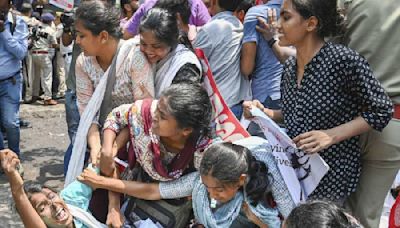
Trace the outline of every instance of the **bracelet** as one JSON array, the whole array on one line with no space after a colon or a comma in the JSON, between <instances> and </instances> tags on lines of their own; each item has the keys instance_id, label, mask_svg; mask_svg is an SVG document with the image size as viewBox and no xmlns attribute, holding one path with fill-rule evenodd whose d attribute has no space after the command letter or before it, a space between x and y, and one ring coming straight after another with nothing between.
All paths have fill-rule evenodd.
<instances>
[{"instance_id":1,"label":"bracelet","mask_svg":"<svg viewBox=\"0 0 400 228\"><path fill-rule=\"evenodd\" d=\"M277 43L277 39L273 38L271 38L271 39L267 41L269 47L272 48L275 43L276 41Z\"/></svg>"}]
</instances>

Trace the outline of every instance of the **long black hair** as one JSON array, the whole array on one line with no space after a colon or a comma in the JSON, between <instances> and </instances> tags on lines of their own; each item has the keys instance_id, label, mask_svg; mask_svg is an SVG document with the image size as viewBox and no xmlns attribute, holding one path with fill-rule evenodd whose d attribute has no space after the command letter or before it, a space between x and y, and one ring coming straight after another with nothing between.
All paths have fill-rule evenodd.
<instances>
[{"instance_id":1,"label":"long black hair","mask_svg":"<svg viewBox=\"0 0 400 228\"><path fill-rule=\"evenodd\" d=\"M139 33L142 33L146 31L151 31L155 36L157 40L169 46L173 51L178 44L179 31L175 15L171 14L167 10L158 8L153 8L148 11L143 17L140 23L139 28Z\"/></svg>"},{"instance_id":2,"label":"long black hair","mask_svg":"<svg viewBox=\"0 0 400 228\"><path fill-rule=\"evenodd\" d=\"M179 128L192 128L193 130L192 134L195 138L195 140L210 136L210 132L212 113L212 106L208 95L204 88L203 89L199 83L178 83L170 86L162 92L161 97L165 98L168 113L175 117Z\"/></svg>"},{"instance_id":3,"label":"long black hair","mask_svg":"<svg viewBox=\"0 0 400 228\"><path fill-rule=\"evenodd\" d=\"M113 38L120 39L122 36L122 32L120 26L120 13L117 9L106 3L98 0L92 1L83 1L76 11L76 20L79 20L87 30L91 31L92 35L99 35L103 31L107 31Z\"/></svg>"},{"instance_id":4,"label":"long black hair","mask_svg":"<svg viewBox=\"0 0 400 228\"><path fill-rule=\"evenodd\" d=\"M318 20L318 26L317 31L318 35L322 38L338 35L344 32L344 19L340 14L337 7L337 0L292 0L293 8L305 19L307 19L314 15Z\"/></svg>"},{"instance_id":5,"label":"long black hair","mask_svg":"<svg viewBox=\"0 0 400 228\"><path fill-rule=\"evenodd\" d=\"M249 198L253 206L260 202L267 203L272 199L271 183L268 174L268 167L262 162L255 159L250 150L245 147L228 142L218 143L211 146L206 150L203 156L200 167L200 175L210 175L219 181L223 184L232 184L237 183L242 174L247 174L248 178L247 182L244 187L244 188Z\"/></svg>"},{"instance_id":6,"label":"long black hair","mask_svg":"<svg viewBox=\"0 0 400 228\"><path fill-rule=\"evenodd\" d=\"M184 24L189 24L189 20L191 15L191 6L189 0L158 0L154 7L156 8L160 8L165 9L173 15L177 16L178 12L181 18L181 19ZM178 42L184 45L189 49L193 51L194 51L194 49L186 33L182 31L179 31Z\"/></svg>"},{"instance_id":7,"label":"long black hair","mask_svg":"<svg viewBox=\"0 0 400 228\"><path fill-rule=\"evenodd\" d=\"M179 12L174 10L178 9L170 6L172 5L166 4L162 6L167 8L153 8L147 12L147 13L142 19L139 26L139 33L147 31L153 32L157 40L165 44L171 48L171 50L175 49L178 44L181 43L189 49L193 51L193 48L186 34L179 30L177 22L176 13Z\"/></svg>"}]
</instances>

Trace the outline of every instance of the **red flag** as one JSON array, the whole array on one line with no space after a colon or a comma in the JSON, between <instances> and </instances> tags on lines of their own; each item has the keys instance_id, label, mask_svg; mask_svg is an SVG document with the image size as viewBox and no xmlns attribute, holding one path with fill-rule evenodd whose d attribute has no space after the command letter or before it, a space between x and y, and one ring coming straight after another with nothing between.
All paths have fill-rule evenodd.
<instances>
[{"instance_id":1,"label":"red flag","mask_svg":"<svg viewBox=\"0 0 400 228\"><path fill-rule=\"evenodd\" d=\"M394 204L391 209L389 219L389 228L400 228L400 194L396 199L395 203Z\"/></svg>"},{"instance_id":2,"label":"red flag","mask_svg":"<svg viewBox=\"0 0 400 228\"><path fill-rule=\"evenodd\" d=\"M207 59L204 53L201 49L196 49L196 54L203 66L203 68L207 73L203 83L204 88L206 89L210 98L212 104L214 117L213 121L215 121L216 125L216 134L220 137L225 141L230 141L230 142L251 136L241 125L235 116L226 104L219 91L214 79Z\"/></svg>"}]
</instances>

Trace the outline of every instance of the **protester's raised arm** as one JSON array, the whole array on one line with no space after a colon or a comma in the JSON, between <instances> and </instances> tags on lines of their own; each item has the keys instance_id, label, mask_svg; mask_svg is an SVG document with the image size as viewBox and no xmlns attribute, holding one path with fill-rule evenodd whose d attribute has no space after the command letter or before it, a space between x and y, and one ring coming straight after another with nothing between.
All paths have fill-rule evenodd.
<instances>
[{"instance_id":1,"label":"protester's raised arm","mask_svg":"<svg viewBox=\"0 0 400 228\"><path fill-rule=\"evenodd\" d=\"M8 178L10 184L13 200L14 198L15 205L22 221L25 227L30 228L45 228L47 227L30 202L28 197L25 192L23 187L24 183L22 178L19 173L16 167L18 166L20 162L16 154L10 150L6 149L7 150L1 150L0 153L1 164L4 171Z\"/></svg>"}]
</instances>

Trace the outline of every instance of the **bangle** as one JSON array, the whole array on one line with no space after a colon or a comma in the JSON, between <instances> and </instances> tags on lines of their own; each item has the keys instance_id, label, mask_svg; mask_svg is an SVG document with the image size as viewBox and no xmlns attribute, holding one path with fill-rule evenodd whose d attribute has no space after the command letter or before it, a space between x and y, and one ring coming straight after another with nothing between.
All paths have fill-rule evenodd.
<instances>
[{"instance_id":1,"label":"bangle","mask_svg":"<svg viewBox=\"0 0 400 228\"><path fill-rule=\"evenodd\" d=\"M271 38L271 39L267 41L269 47L272 48L275 43L276 41L277 43L277 39L273 38Z\"/></svg>"}]
</instances>

